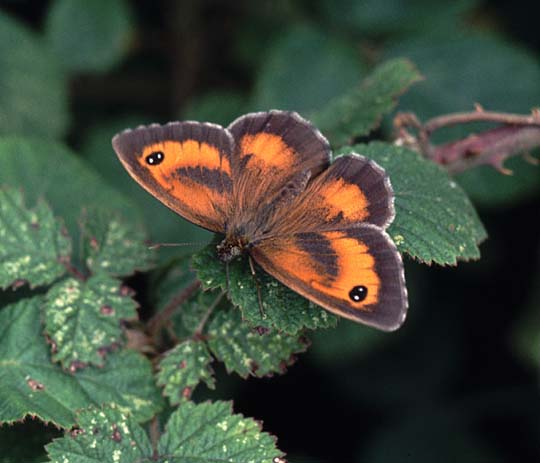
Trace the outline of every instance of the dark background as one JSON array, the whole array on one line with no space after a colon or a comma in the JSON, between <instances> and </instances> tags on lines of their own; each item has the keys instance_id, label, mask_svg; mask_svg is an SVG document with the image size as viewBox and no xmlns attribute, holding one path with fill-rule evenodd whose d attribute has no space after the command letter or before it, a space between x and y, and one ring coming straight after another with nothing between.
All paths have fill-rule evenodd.
<instances>
[{"instance_id":1,"label":"dark background","mask_svg":"<svg viewBox=\"0 0 540 463\"><path fill-rule=\"evenodd\" d=\"M470 108L476 101L493 110L526 113L540 102L540 33L531 1L329 1L189 1L125 1L127 25L117 28L120 51L104 64L67 66L67 101L70 118L60 137L75 149L120 190L136 196L145 212L153 241L204 240L208 237L143 194L120 169L110 147L110 136L123 126L182 118L206 120L225 124L241 113L273 107L298 110L307 116L359 80L373 65L391 56L409 56L427 79L402 98L399 109L414 111L423 118ZM516 173L510 178L484 168L457 179L471 195L490 237L481 247L482 259L452 267L425 266L405 258L410 298L409 319L398 332L385 335L343 320L337 329L313 334L311 347L284 376L243 381L218 369L217 391L211 397L234 398L234 410L264 421L264 429L278 436L278 446L289 454L290 462L369 462L540 461L540 393L538 385L538 363L540 359L540 169L515 158L509 165ZM49 41L52 2L0 1L1 10ZM67 34L62 42L84 48L83 38ZM390 139L389 120L372 137ZM34 423L19 426L26 433L43 428ZM144 282L140 277L132 282L144 296ZM54 42L59 54L73 53Z\"/></svg>"}]
</instances>

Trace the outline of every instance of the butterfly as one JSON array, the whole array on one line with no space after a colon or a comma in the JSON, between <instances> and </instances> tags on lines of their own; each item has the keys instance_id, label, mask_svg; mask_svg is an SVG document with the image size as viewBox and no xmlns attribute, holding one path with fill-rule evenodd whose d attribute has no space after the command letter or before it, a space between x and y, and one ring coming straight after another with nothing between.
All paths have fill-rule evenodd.
<instances>
[{"instance_id":1,"label":"butterfly","mask_svg":"<svg viewBox=\"0 0 540 463\"><path fill-rule=\"evenodd\" d=\"M212 123L188 121L149 125L123 131L113 138L113 147L126 170L141 186L180 216L208 230L222 234L223 239L216 249L217 257L226 263L246 252L262 269L285 285L316 304L338 315L387 331L397 329L405 319L408 303L402 259L395 245L385 230L394 219L394 195L387 173L373 161L356 154L338 157L331 164L331 149L328 141L312 124L294 112L272 111L245 114L225 128Z\"/></svg>"}]
</instances>

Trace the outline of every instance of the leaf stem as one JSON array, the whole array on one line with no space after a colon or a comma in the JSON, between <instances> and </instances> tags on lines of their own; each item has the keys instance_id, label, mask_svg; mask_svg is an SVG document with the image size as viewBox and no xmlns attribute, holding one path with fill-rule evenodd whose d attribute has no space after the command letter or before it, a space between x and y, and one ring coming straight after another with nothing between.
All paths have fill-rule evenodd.
<instances>
[{"instance_id":1,"label":"leaf stem","mask_svg":"<svg viewBox=\"0 0 540 463\"><path fill-rule=\"evenodd\" d=\"M225 293L223 290L216 298L210 306L202 318L194 333L194 337L199 337L201 336L205 326L211 314L212 314L214 310L221 301Z\"/></svg>"},{"instance_id":2,"label":"leaf stem","mask_svg":"<svg viewBox=\"0 0 540 463\"><path fill-rule=\"evenodd\" d=\"M163 327L170 319L180 305L181 305L186 301L200 288L201 284L200 280L194 279L190 284L182 289L178 294L174 296L164 309L156 313L147 323L147 329L150 336L154 339L159 333Z\"/></svg>"}]
</instances>

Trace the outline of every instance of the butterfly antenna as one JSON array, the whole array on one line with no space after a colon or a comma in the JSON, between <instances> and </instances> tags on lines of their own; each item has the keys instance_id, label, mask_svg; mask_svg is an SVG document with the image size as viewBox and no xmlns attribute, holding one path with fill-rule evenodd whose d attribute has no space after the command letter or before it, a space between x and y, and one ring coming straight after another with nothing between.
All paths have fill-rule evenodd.
<instances>
[{"instance_id":1,"label":"butterfly antenna","mask_svg":"<svg viewBox=\"0 0 540 463\"><path fill-rule=\"evenodd\" d=\"M253 276L256 285L259 307L260 313L262 320L266 319L266 315L264 311L261 292L260 283L257 277L253 261L250 255L248 255L248 259L252 276Z\"/></svg>"},{"instance_id":2,"label":"butterfly antenna","mask_svg":"<svg viewBox=\"0 0 540 463\"><path fill-rule=\"evenodd\" d=\"M147 248L154 250L154 249L158 249L162 247L174 247L189 246L204 245L208 243L204 242L185 242L183 243L158 243L152 244Z\"/></svg>"}]
</instances>

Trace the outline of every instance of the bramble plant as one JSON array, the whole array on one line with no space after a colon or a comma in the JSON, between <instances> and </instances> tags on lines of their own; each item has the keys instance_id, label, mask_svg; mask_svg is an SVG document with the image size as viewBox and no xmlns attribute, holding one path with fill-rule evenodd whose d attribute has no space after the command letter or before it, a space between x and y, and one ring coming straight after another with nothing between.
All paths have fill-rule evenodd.
<instances>
[{"instance_id":1,"label":"bramble plant","mask_svg":"<svg viewBox=\"0 0 540 463\"><path fill-rule=\"evenodd\" d=\"M213 398L209 390L220 390L219 368L242 378L279 375L310 347L310 339L324 330L337 330L338 318L306 300L260 270L255 282L246 259L236 259L227 268L216 257L216 241L180 224L182 219L167 211L123 174L110 145L111 134L124 127L148 122L133 115L96 128L67 147L88 118L74 113L84 111L84 104L70 113L67 103L68 83L81 75L111 73L128 54L130 31L135 25L128 2L51 1L42 34L31 31L12 15L0 11L0 314L0 424L13 425L31 417L48 424L47 431L35 430L35 446L13 441L0 461L105 462L284 462L286 455L265 425L234 412L234 404ZM488 236L472 202L484 204L527 195L537 187L537 169L519 160L540 145L540 116L535 109L530 115L487 111L474 103L497 103L497 98L472 90L448 104L437 92L451 92L450 64L443 79L429 64L432 55L445 56L444 46L408 41L390 43L371 68L358 64L357 50L344 38L328 38L318 27L289 25L287 35L274 37L265 59L251 64L259 70L252 94L212 92L192 102L182 116L225 124L244 111L273 108L298 110L330 140L335 158L355 151L377 162L388 173L395 193L396 218L387 231L409 265L452 265L480 258L479 246ZM540 80L540 70L530 70L526 55L496 40L474 35L457 40L464 62L487 50L503 54L519 68ZM151 242L190 241L203 237L210 244L190 254L188 248L152 249ZM306 67L307 88L296 88L298 67ZM530 108L540 97L537 89L520 100ZM438 137L439 130L453 127L452 138ZM259 306L256 284L260 284L264 315ZM415 314L414 291L411 287L410 313ZM463 131L472 122L490 123ZM514 110L502 101L502 110Z\"/></svg>"}]
</instances>

